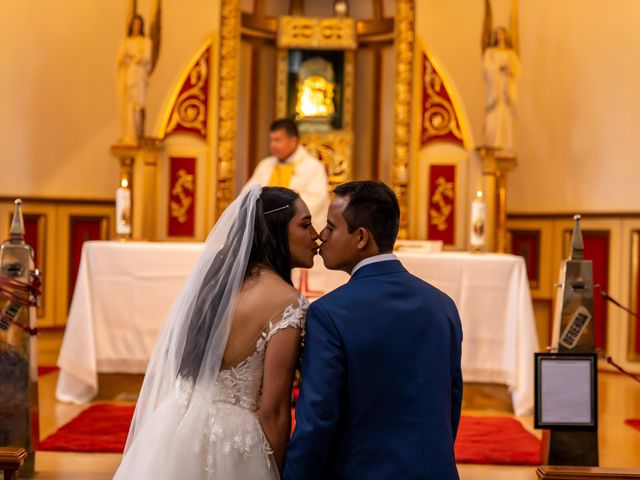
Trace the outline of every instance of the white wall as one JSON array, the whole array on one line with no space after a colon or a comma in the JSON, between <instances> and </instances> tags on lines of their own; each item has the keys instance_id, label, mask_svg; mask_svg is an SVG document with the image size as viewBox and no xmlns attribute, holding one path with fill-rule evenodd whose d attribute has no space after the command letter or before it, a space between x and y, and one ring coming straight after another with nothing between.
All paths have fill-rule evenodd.
<instances>
[{"instance_id":1,"label":"white wall","mask_svg":"<svg viewBox=\"0 0 640 480\"><path fill-rule=\"evenodd\" d=\"M109 148L117 138L116 60L119 44L124 35L128 0L91 1L83 0L21 0L0 2L0 102L2 106L0 118L0 195L44 196L62 198L113 198L118 175L117 161L109 155ZM177 77L208 34L217 30L219 0L184 0L177 2L164 0L162 49L158 65L151 79L147 110L147 133L154 133L163 107ZM150 0L138 2L143 16L148 17Z\"/></svg>"},{"instance_id":2,"label":"white wall","mask_svg":"<svg viewBox=\"0 0 640 480\"><path fill-rule=\"evenodd\" d=\"M607 2L576 0L520 0L520 49L523 74L519 83L518 168L510 177L508 208L511 212L640 211L640 135L636 134L637 112L640 103L640 37L637 33L640 22L640 3L636 0L614 0ZM481 139L484 98L484 87L481 73L480 40L485 2L478 0L418 0L416 4L416 33L448 72L464 102L476 143ZM493 0L497 19L504 23L508 17L503 1Z\"/></svg>"},{"instance_id":3,"label":"white wall","mask_svg":"<svg viewBox=\"0 0 640 480\"><path fill-rule=\"evenodd\" d=\"M640 105L640 45L640 3L636 0L613 0L606 2L578 0L520 0L521 57L523 72L520 82L519 167L510 177L509 210L515 212L614 211L640 211L640 157L640 135L636 134L636 111ZM115 70L117 50L124 33L128 0L93 1L81 0L22 0L0 2L0 106L0 195L31 195L61 197L112 198L118 169L108 150L117 137ZM484 96L480 59L483 0L416 0L416 32L450 76L463 100L476 143L482 128ZM216 31L220 0L164 1L162 53L150 85L147 112L147 133L155 133L163 107L179 74L207 35ZM505 0L493 0L497 20L505 21ZM140 0L140 10L147 18L151 0Z\"/></svg>"}]
</instances>

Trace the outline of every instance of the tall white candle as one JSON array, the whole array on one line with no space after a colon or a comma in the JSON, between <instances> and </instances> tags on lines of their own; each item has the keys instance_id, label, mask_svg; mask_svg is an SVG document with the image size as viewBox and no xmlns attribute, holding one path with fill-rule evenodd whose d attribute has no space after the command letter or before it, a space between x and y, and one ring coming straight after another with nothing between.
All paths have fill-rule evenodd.
<instances>
[{"instance_id":1,"label":"tall white candle","mask_svg":"<svg viewBox=\"0 0 640 480\"><path fill-rule=\"evenodd\" d=\"M131 191L128 187L128 183L127 179L122 179L121 187L116 190L116 233L119 235L131 235Z\"/></svg>"},{"instance_id":2,"label":"tall white candle","mask_svg":"<svg viewBox=\"0 0 640 480\"><path fill-rule=\"evenodd\" d=\"M479 249L485 245L486 215L486 206L483 200L483 195L481 190L476 193L476 198L472 201L470 235L470 245L476 249Z\"/></svg>"}]
</instances>

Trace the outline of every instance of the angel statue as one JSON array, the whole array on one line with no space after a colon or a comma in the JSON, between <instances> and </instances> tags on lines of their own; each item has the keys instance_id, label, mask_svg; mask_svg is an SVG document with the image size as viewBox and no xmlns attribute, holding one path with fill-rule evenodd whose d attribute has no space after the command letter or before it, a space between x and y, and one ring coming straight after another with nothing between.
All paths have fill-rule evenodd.
<instances>
[{"instance_id":1,"label":"angel statue","mask_svg":"<svg viewBox=\"0 0 640 480\"><path fill-rule=\"evenodd\" d=\"M131 17L128 27L127 35L122 41L118 55L118 89L120 124L120 134L119 143L126 145L137 145L139 140L144 134L145 104L149 77L156 63L159 44L159 21L152 25L152 37L145 37L144 26L144 20L141 15L136 14Z\"/></svg>"},{"instance_id":2,"label":"angel statue","mask_svg":"<svg viewBox=\"0 0 640 480\"><path fill-rule=\"evenodd\" d=\"M510 153L514 152L514 134L517 104L517 90L516 79L520 74L520 63L517 53L508 31L505 27L490 28L485 19L485 34L483 40L483 70L486 87L486 99L483 138L483 144ZM488 18L490 23L490 12Z\"/></svg>"}]
</instances>

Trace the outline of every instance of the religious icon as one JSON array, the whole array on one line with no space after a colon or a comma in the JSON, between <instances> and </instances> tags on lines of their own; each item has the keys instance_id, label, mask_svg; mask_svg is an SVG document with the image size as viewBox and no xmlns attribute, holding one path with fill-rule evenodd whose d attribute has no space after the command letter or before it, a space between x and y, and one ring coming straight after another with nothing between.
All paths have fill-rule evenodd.
<instances>
[{"instance_id":1,"label":"religious icon","mask_svg":"<svg viewBox=\"0 0 640 480\"><path fill-rule=\"evenodd\" d=\"M486 100L484 134L484 145L502 149L508 152L512 152L514 148L514 126L516 115L517 100L516 89L516 78L520 73L520 65L518 57L511 45L508 32L505 28L499 27L494 30L491 43L484 51L483 60L483 66L486 85Z\"/></svg>"},{"instance_id":2,"label":"religious icon","mask_svg":"<svg viewBox=\"0 0 640 480\"><path fill-rule=\"evenodd\" d=\"M120 122L119 143L126 145L138 145L139 141L145 134L145 107L149 78L154 69L158 59L160 43L160 0L154 0L152 18L149 36L145 35L145 23L143 17L135 11L135 1L130 4L131 15L128 21L127 33L120 46L117 62L118 72L118 93Z\"/></svg>"},{"instance_id":3,"label":"religious icon","mask_svg":"<svg viewBox=\"0 0 640 480\"><path fill-rule=\"evenodd\" d=\"M335 76L332 64L321 57L314 57L302 63L298 72L297 93L297 100L295 108L296 118L301 124L306 124L309 130L316 130L327 131L331 129L331 122L335 114L334 94L335 86Z\"/></svg>"}]
</instances>

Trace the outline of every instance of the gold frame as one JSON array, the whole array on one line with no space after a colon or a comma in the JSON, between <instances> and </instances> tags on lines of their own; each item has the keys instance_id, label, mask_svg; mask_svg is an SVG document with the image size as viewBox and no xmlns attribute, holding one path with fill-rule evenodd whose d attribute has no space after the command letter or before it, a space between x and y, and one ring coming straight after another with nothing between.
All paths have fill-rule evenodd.
<instances>
[{"instance_id":1,"label":"gold frame","mask_svg":"<svg viewBox=\"0 0 640 480\"><path fill-rule=\"evenodd\" d=\"M350 42L344 42L344 76L343 129L326 132L301 132L300 141L310 153L324 161L328 176L330 189L337 185L351 180L353 169L353 98L355 67L355 52ZM336 44L333 40L325 45L315 38L303 45L301 42L290 42L286 40L281 43L286 48L278 48L276 56L277 60L276 99L276 115L280 118L287 116L287 68L289 45L293 48L303 48L309 50L336 49ZM303 17L287 17L289 24L294 24L299 18L301 23L306 25L309 20L348 20L354 26L353 19L319 19ZM327 161L327 156L332 159ZM279 31L279 40L281 35Z\"/></svg>"},{"instance_id":2,"label":"gold frame","mask_svg":"<svg viewBox=\"0 0 640 480\"><path fill-rule=\"evenodd\" d=\"M239 0L221 0L219 74L218 99L217 153L216 164L217 168L215 214L216 220L233 198L235 167L236 117L237 88L227 88L238 83L238 54L241 34L265 38L277 38L277 23L271 18L261 17L260 21L249 24L251 16L241 12ZM401 222L401 236L407 233L407 215L410 139L411 94L414 39L415 0L396 0L396 18L377 19L373 21L355 21L356 39L364 43L383 42L395 39L396 63L396 99L394 105L393 162L393 189L398 195L403 215ZM286 113L286 60L286 51L279 48L277 54L276 116L281 117ZM344 114L345 130L352 126L353 106L351 96L345 94ZM347 49L345 57L345 73L353 70L353 51ZM350 160L349 177L345 176L342 181L349 181L354 159ZM398 99L399 91L404 94ZM389 31L393 26L393 34Z\"/></svg>"},{"instance_id":3,"label":"gold frame","mask_svg":"<svg viewBox=\"0 0 640 480\"><path fill-rule=\"evenodd\" d=\"M411 149L411 116L412 82L414 59L414 47L415 43L414 20L415 11L414 0L396 0L395 32L395 85L392 172L392 187L398 199L400 210L400 219L399 238L403 239L408 237L409 227L409 215L408 208Z\"/></svg>"}]
</instances>

